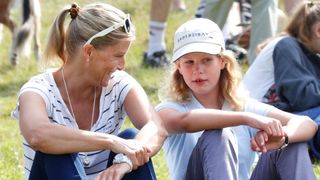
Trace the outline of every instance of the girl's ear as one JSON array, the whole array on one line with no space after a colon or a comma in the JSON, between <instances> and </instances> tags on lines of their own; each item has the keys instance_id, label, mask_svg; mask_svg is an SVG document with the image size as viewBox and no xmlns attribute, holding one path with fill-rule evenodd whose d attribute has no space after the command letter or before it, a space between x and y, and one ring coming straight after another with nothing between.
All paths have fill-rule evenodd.
<instances>
[{"instance_id":1,"label":"girl's ear","mask_svg":"<svg viewBox=\"0 0 320 180\"><path fill-rule=\"evenodd\" d=\"M220 56L221 61L220 66L220 68L221 70L225 68L227 63L227 58L223 56Z\"/></svg>"},{"instance_id":2,"label":"girl's ear","mask_svg":"<svg viewBox=\"0 0 320 180\"><path fill-rule=\"evenodd\" d=\"M320 22L316 22L314 25L313 29L315 37L320 38Z\"/></svg>"},{"instance_id":3,"label":"girl's ear","mask_svg":"<svg viewBox=\"0 0 320 180\"><path fill-rule=\"evenodd\" d=\"M178 59L175 63L176 70L177 68L179 72L181 75L180 68L181 70L180 62Z\"/></svg>"}]
</instances>

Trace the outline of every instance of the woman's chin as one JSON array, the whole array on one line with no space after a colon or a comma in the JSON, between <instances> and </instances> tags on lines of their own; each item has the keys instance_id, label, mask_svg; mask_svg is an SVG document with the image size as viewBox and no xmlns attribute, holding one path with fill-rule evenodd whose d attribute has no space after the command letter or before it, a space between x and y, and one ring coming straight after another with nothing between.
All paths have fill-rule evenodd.
<instances>
[{"instance_id":1,"label":"woman's chin","mask_svg":"<svg viewBox=\"0 0 320 180\"><path fill-rule=\"evenodd\" d=\"M108 85L110 79L109 76L103 79L102 80L100 83L100 86L105 87Z\"/></svg>"}]
</instances>

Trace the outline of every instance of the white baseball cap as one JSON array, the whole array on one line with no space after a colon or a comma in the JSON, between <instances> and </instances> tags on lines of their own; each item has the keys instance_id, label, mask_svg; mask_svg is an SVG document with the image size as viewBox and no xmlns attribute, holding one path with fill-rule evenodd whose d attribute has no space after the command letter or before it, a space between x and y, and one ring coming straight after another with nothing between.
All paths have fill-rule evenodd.
<instances>
[{"instance_id":1,"label":"white baseball cap","mask_svg":"<svg viewBox=\"0 0 320 180\"><path fill-rule=\"evenodd\" d=\"M188 21L180 26L175 33L174 42L174 47L172 61L175 62L179 58L184 55L193 52L199 52L211 54L218 54L225 49L225 44L222 32L221 31L217 24L212 21L208 19L202 18L197 18Z\"/></svg>"}]
</instances>

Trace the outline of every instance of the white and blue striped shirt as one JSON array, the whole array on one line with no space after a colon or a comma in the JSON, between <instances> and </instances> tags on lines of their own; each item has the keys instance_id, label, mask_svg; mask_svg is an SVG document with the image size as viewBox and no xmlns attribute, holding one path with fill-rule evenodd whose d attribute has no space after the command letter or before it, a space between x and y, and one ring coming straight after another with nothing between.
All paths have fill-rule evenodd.
<instances>
[{"instance_id":1,"label":"white and blue striped shirt","mask_svg":"<svg viewBox=\"0 0 320 180\"><path fill-rule=\"evenodd\" d=\"M123 106L125 98L128 93L133 86L137 85L137 83L130 75L123 71L114 72L109 81L108 86L103 88L100 98L99 117L98 119L91 129L90 131L117 135L119 130L123 123L126 113ZM25 92L34 92L40 95L44 100L50 122L59 124L68 127L78 129L78 126L76 122L73 118L66 105L53 78L52 72L47 72L33 77L25 84L24 84L20 91L19 96ZM84 167L86 173L91 180L100 172L106 169L109 153L111 151L105 150L98 150L100 151L88 152L79 152L80 159L86 154L90 162L89 166ZM35 152L27 142L23 139L24 155L24 160L25 178L28 179L33 162ZM17 119L19 119L19 103L18 101L17 106L12 115Z\"/></svg>"}]
</instances>

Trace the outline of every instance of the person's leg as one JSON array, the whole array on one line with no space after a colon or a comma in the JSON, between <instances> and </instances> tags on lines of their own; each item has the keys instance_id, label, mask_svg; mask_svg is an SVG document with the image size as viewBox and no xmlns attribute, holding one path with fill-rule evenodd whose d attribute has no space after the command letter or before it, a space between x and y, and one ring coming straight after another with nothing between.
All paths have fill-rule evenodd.
<instances>
[{"instance_id":1,"label":"person's leg","mask_svg":"<svg viewBox=\"0 0 320 180\"><path fill-rule=\"evenodd\" d=\"M224 26L230 10L233 4L234 0L202 0L199 6L195 16L198 17L208 18L209 19L215 22L220 28L221 29L223 29Z\"/></svg>"},{"instance_id":2,"label":"person's leg","mask_svg":"<svg viewBox=\"0 0 320 180\"><path fill-rule=\"evenodd\" d=\"M155 180L156 178L155 172L153 166L151 159L150 160L150 161L137 169L127 174L123 177L123 180ZM138 132L138 130L133 128L129 128L131 129L127 129L118 134L118 136L124 139L131 139L135 138L135 137ZM112 164L113 159L116 154L112 152L110 152L108 163L107 167L110 167Z\"/></svg>"},{"instance_id":3,"label":"person's leg","mask_svg":"<svg viewBox=\"0 0 320 180\"><path fill-rule=\"evenodd\" d=\"M173 9L177 10L181 10L182 11L186 10L186 5L184 1L185 0L173 0L172 5L173 5Z\"/></svg>"},{"instance_id":4,"label":"person's leg","mask_svg":"<svg viewBox=\"0 0 320 180\"><path fill-rule=\"evenodd\" d=\"M252 0L252 5L251 10L252 14L251 25L250 43L248 53L248 60L249 64L252 64L256 56L256 49L257 45L264 41L264 40L268 38L276 35L277 29L277 13L278 1L276 0Z\"/></svg>"},{"instance_id":5,"label":"person's leg","mask_svg":"<svg viewBox=\"0 0 320 180\"><path fill-rule=\"evenodd\" d=\"M320 122L320 106L317 107L311 108L307 110L300 112L294 112L294 114L303 115L309 116L312 120L316 122L318 126L318 130L314 137L309 141L308 142L312 154L310 154L320 160L320 134L319 130Z\"/></svg>"},{"instance_id":6,"label":"person's leg","mask_svg":"<svg viewBox=\"0 0 320 180\"><path fill-rule=\"evenodd\" d=\"M144 63L148 64L155 67L160 66L167 61L166 52L165 36L166 22L169 14L172 1L173 0L152 0L150 13L149 34L149 38L148 49L144 56Z\"/></svg>"},{"instance_id":7,"label":"person's leg","mask_svg":"<svg viewBox=\"0 0 320 180\"><path fill-rule=\"evenodd\" d=\"M31 170L29 178L31 180L44 180L49 179L47 180L66 179L75 179L73 180L80 179L87 179L84 169L79 158L77 154L54 155L42 153L42 152L37 151L35 155L34 161Z\"/></svg>"},{"instance_id":8,"label":"person's leg","mask_svg":"<svg viewBox=\"0 0 320 180\"><path fill-rule=\"evenodd\" d=\"M251 177L252 180L265 180L274 179L272 180L283 179L297 180L306 179L311 180L316 179L313 169L311 161L309 157L307 143L294 143L281 150L275 150L262 154L255 169Z\"/></svg>"},{"instance_id":9,"label":"person's leg","mask_svg":"<svg viewBox=\"0 0 320 180\"><path fill-rule=\"evenodd\" d=\"M193 151L189 160L188 166L185 177L186 180L201 179L227 179L229 180L238 179L238 161L237 152L238 152L236 139L232 131L228 128L224 128L223 130L211 130L205 131L199 139Z\"/></svg>"}]
</instances>

